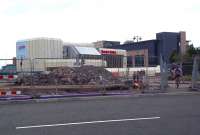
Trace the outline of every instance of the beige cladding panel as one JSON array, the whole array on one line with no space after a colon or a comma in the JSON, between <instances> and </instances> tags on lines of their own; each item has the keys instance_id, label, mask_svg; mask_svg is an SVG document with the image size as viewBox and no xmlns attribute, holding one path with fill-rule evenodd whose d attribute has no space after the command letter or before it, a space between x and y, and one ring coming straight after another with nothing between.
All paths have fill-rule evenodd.
<instances>
[{"instance_id":1,"label":"beige cladding panel","mask_svg":"<svg viewBox=\"0 0 200 135\"><path fill-rule=\"evenodd\" d=\"M48 46L48 49L47 48L48 56L47 56L48 58L54 58L51 56L51 53L53 53L52 50L53 49L54 41L53 40L50 40L50 44L47 45ZM55 52L54 53L55 54ZM54 51L55 51L55 50ZM52 55L53 55L53 54Z\"/></svg>"},{"instance_id":2,"label":"beige cladding panel","mask_svg":"<svg viewBox=\"0 0 200 135\"><path fill-rule=\"evenodd\" d=\"M42 57L44 57L44 54L45 52L42 53L42 48L44 48L40 45L42 45L42 40L37 40L36 42L38 43L34 45L36 46L34 47L35 49L35 53L34 51L35 56Z\"/></svg>"},{"instance_id":3,"label":"beige cladding panel","mask_svg":"<svg viewBox=\"0 0 200 135\"><path fill-rule=\"evenodd\" d=\"M31 52L30 48L31 42L30 41L26 41L27 49L27 58L30 58L30 53L31 55L30 50Z\"/></svg>"},{"instance_id":4,"label":"beige cladding panel","mask_svg":"<svg viewBox=\"0 0 200 135\"><path fill-rule=\"evenodd\" d=\"M25 41L27 42L26 46L27 44L27 58L28 58L32 57L30 56L31 54L31 48L30 50L31 42L29 41Z\"/></svg>"},{"instance_id":5,"label":"beige cladding panel","mask_svg":"<svg viewBox=\"0 0 200 135\"><path fill-rule=\"evenodd\" d=\"M148 66L148 62L149 64L148 59L148 50L146 49L142 49L144 50L138 50L128 51L127 54L128 56L132 56L133 67L134 65L135 67L135 56L138 55L144 55L144 66Z\"/></svg>"},{"instance_id":6,"label":"beige cladding panel","mask_svg":"<svg viewBox=\"0 0 200 135\"><path fill-rule=\"evenodd\" d=\"M28 47L29 45L28 49L29 47L29 55L30 57L29 58L31 59L39 57L40 56L39 52L40 54L39 48L39 44L38 46L39 42L38 40L29 40L28 43L29 41Z\"/></svg>"},{"instance_id":7,"label":"beige cladding panel","mask_svg":"<svg viewBox=\"0 0 200 135\"><path fill-rule=\"evenodd\" d=\"M38 40L38 44L36 45L37 47L37 52L35 52L38 56L43 57L45 52L42 53L43 47L40 46L43 45L43 41L42 40Z\"/></svg>"},{"instance_id":8,"label":"beige cladding panel","mask_svg":"<svg viewBox=\"0 0 200 135\"><path fill-rule=\"evenodd\" d=\"M48 56L49 56L51 52L49 51L52 44L54 44L51 42L53 41L49 39L49 41L50 43L45 45L47 46L45 47L46 51L46 58L48 58Z\"/></svg>"},{"instance_id":9,"label":"beige cladding panel","mask_svg":"<svg viewBox=\"0 0 200 135\"><path fill-rule=\"evenodd\" d=\"M180 32L180 47L181 53L183 56L186 52L186 48L187 44L186 39L186 32Z\"/></svg>"},{"instance_id":10,"label":"beige cladding panel","mask_svg":"<svg viewBox=\"0 0 200 135\"><path fill-rule=\"evenodd\" d=\"M48 49L49 54L49 58L53 58L56 57L56 51L58 50L55 49L56 41L52 40L51 39L51 44L49 46L49 51Z\"/></svg>"},{"instance_id":11,"label":"beige cladding panel","mask_svg":"<svg viewBox=\"0 0 200 135\"><path fill-rule=\"evenodd\" d=\"M35 58L36 56L36 59L39 55L38 54L38 50L42 48L38 48L39 46L38 47L39 42L40 41L36 40L32 42L34 42L34 43L32 47L33 51L33 57Z\"/></svg>"},{"instance_id":12,"label":"beige cladding panel","mask_svg":"<svg viewBox=\"0 0 200 135\"><path fill-rule=\"evenodd\" d=\"M127 52L128 56L142 55L144 55L149 52L148 51L147 49L142 49L144 50L137 50L129 51Z\"/></svg>"},{"instance_id":13,"label":"beige cladding panel","mask_svg":"<svg viewBox=\"0 0 200 135\"><path fill-rule=\"evenodd\" d=\"M30 49L30 58L34 58L34 51L35 49L34 48L36 41L32 40L31 42Z\"/></svg>"},{"instance_id":14,"label":"beige cladding panel","mask_svg":"<svg viewBox=\"0 0 200 135\"><path fill-rule=\"evenodd\" d=\"M45 43L45 49L46 47L45 53L46 51L46 58L49 52L50 53L49 51L48 53L48 47L49 49L48 45L49 46L52 44L50 39L46 41L48 42Z\"/></svg>"},{"instance_id":15,"label":"beige cladding panel","mask_svg":"<svg viewBox=\"0 0 200 135\"><path fill-rule=\"evenodd\" d=\"M57 43L56 42L57 46L58 47L54 46L55 48L55 53L56 57L60 57L60 54L62 53L59 53L63 51L61 50L60 49L60 42L58 41L56 41Z\"/></svg>"},{"instance_id":16,"label":"beige cladding panel","mask_svg":"<svg viewBox=\"0 0 200 135\"><path fill-rule=\"evenodd\" d=\"M57 42L54 44L57 44L53 46L53 48L55 53L55 57L56 57L58 58L62 56L59 54L62 54L62 50L60 48L60 43L58 40L53 42ZM52 51L53 51L53 50L52 49Z\"/></svg>"},{"instance_id":17,"label":"beige cladding panel","mask_svg":"<svg viewBox=\"0 0 200 135\"><path fill-rule=\"evenodd\" d=\"M53 39L45 39L41 38L39 39L27 40L28 54L27 53L29 59L30 58L63 58L62 49L63 44L61 40Z\"/></svg>"},{"instance_id":18,"label":"beige cladding panel","mask_svg":"<svg viewBox=\"0 0 200 135\"><path fill-rule=\"evenodd\" d=\"M23 71L30 72L31 70L31 60L23 60L22 63L22 67L20 66L21 60L17 60L17 64L16 69L17 67L17 72L25 72Z\"/></svg>"},{"instance_id":19,"label":"beige cladding panel","mask_svg":"<svg viewBox=\"0 0 200 135\"><path fill-rule=\"evenodd\" d=\"M127 66L127 57L124 57L123 60L123 68L126 68Z\"/></svg>"},{"instance_id":20,"label":"beige cladding panel","mask_svg":"<svg viewBox=\"0 0 200 135\"><path fill-rule=\"evenodd\" d=\"M46 52L45 48L46 48L46 44L47 44L45 39L41 39L40 43L40 47L41 48L40 51L40 56L45 58L46 56ZM43 47L41 47L41 46L45 46Z\"/></svg>"},{"instance_id":21,"label":"beige cladding panel","mask_svg":"<svg viewBox=\"0 0 200 135\"><path fill-rule=\"evenodd\" d=\"M103 42L101 41L96 41L98 42L94 42L94 47L97 48L103 48Z\"/></svg>"},{"instance_id":22,"label":"beige cladding panel","mask_svg":"<svg viewBox=\"0 0 200 135\"><path fill-rule=\"evenodd\" d=\"M29 57L27 58L33 58L33 46L34 42L30 40L28 42L28 46L29 52L28 50L29 54Z\"/></svg>"}]
</instances>

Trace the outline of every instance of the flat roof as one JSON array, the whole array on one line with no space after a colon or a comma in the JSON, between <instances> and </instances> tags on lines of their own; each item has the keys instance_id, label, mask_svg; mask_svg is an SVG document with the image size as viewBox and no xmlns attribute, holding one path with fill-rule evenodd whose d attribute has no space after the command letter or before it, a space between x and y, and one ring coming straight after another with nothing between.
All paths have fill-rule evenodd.
<instances>
[{"instance_id":1,"label":"flat roof","mask_svg":"<svg viewBox=\"0 0 200 135\"><path fill-rule=\"evenodd\" d=\"M89 55L102 55L95 49L97 48L89 47L85 47L75 46L76 50L80 53L78 54Z\"/></svg>"}]
</instances>

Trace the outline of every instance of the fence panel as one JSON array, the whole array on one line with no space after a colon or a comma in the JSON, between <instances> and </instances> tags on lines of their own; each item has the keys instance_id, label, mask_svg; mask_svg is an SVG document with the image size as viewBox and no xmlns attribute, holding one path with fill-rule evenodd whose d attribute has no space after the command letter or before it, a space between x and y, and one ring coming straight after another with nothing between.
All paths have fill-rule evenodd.
<instances>
[{"instance_id":1,"label":"fence panel","mask_svg":"<svg viewBox=\"0 0 200 135\"><path fill-rule=\"evenodd\" d=\"M16 67L14 65L16 61L15 59L0 59L0 87L3 87L9 85L13 85L15 82L17 78Z\"/></svg>"},{"instance_id":2,"label":"fence panel","mask_svg":"<svg viewBox=\"0 0 200 135\"><path fill-rule=\"evenodd\" d=\"M192 78L192 89L195 90L200 90L200 56L196 56L194 59L193 65Z\"/></svg>"},{"instance_id":3,"label":"fence panel","mask_svg":"<svg viewBox=\"0 0 200 135\"><path fill-rule=\"evenodd\" d=\"M59 58L46 58L24 59L16 59L14 64L15 68L15 74L17 75L17 79L15 81L15 86L21 90L25 90L28 89L27 93L33 93L37 94L45 91L46 94L58 93L60 94L64 91L82 91L82 89L86 90L105 91L109 92L112 90L116 90L120 91L129 90L136 92L147 92L151 91L160 90L160 67L156 61L156 57L149 58L148 61L143 59L142 57L138 57L118 55L85 55L83 56L78 56L74 58L67 58L63 59ZM6 65L11 62L4 62L1 60L2 65ZM12 59L7 60L12 62ZM137 64L133 63L137 61ZM147 64L144 62L150 62Z\"/></svg>"}]
</instances>

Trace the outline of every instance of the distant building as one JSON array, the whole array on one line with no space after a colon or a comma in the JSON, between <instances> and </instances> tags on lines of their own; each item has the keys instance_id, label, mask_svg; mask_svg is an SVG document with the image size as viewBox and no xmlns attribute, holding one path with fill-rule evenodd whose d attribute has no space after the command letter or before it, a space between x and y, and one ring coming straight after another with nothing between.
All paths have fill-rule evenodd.
<instances>
[{"instance_id":1,"label":"distant building","mask_svg":"<svg viewBox=\"0 0 200 135\"><path fill-rule=\"evenodd\" d=\"M106 41L103 41L101 42L103 47L106 46L106 48L118 49L122 49L127 51L128 57L127 61L127 65L131 67L140 66L155 66L159 64L160 62L160 55L168 64L169 62L169 58L172 52L175 51L178 53L182 54L181 55L185 54L187 48L186 33L184 32L162 32L156 34L156 39L152 40L141 41L137 42L130 42L122 44L111 44L108 46Z\"/></svg>"},{"instance_id":2,"label":"distant building","mask_svg":"<svg viewBox=\"0 0 200 135\"><path fill-rule=\"evenodd\" d=\"M169 63L169 58L172 52L175 51L178 53L181 53L179 54L184 55L186 51L186 44L187 46L186 37L186 33L184 32L174 33L176 32L164 32L160 33L157 33L156 36L156 40L158 41L157 48L157 53L159 57L161 55L166 62Z\"/></svg>"},{"instance_id":3,"label":"distant building","mask_svg":"<svg viewBox=\"0 0 200 135\"><path fill-rule=\"evenodd\" d=\"M2 66L2 68L0 70L0 75L11 75L9 74L13 75L16 74L16 65L12 64L8 64L4 66Z\"/></svg>"},{"instance_id":4,"label":"distant building","mask_svg":"<svg viewBox=\"0 0 200 135\"><path fill-rule=\"evenodd\" d=\"M156 39L136 42L127 42L121 45L119 41L99 41L92 43L87 43L83 44L79 43L68 43L64 42L60 39L52 38L36 38L16 41L16 59L13 64L16 65L17 72L28 71L26 72L35 71L45 71L49 68L59 67L64 66L76 66L87 65L102 66L110 68L119 68L134 67L151 66L155 66L159 65L160 61L160 56L162 56L163 60L169 63L169 59L172 52L175 51L181 55L185 54L187 49L186 32L162 32L156 34Z\"/></svg>"},{"instance_id":5,"label":"distant building","mask_svg":"<svg viewBox=\"0 0 200 135\"><path fill-rule=\"evenodd\" d=\"M99 45L98 49L94 47L94 44L90 43L70 43L64 42L60 39L50 38L34 38L32 39L20 40L16 42L16 61L15 63L17 68L17 72L30 72L45 71L52 68L59 67L66 67L66 66L70 67L86 65L91 65L100 67L101 66L112 68L115 67L126 67L126 63L127 61L125 55L126 57L126 52L125 50L113 49L101 49L99 48L102 44L105 48L104 43L106 43L106 46L109 46L107 40ZM113 41L108 41L112 44L110 46L115 45L120 45L120 42L115 42L111 43ZM108 54L103 53L104 51ZM112 54L111 51L114 53L116 54Z\"/></svg>"},{"instance_id":6,"label":"distant building","mask_svg":"<svg viewBox=\"0 0 200 135\"><path fill-rule=\"evenodd\" d=\"M140 66L157 65L157 52L156 47L157 41L155 40L146 40L148 41L144 41L131 43L119 45L116 45L109 48L118 49L122 49L127 51L127 57L128 55L127 61L127 65L130 67Z\"/></svg>"},{"instance_id":7,"label":"distant building","mask_svg":"<svg viewBox=\"0 0 200 135\"><path fill-rule=\"evenodd\" d=\"M113 46L120 45L120 42L118 41L111 41L101 40L103 41L98 41L93 43L95 48L109 48Z\"/></svg>"},{"instance_id":8,"label":"distant building","mask_svg":"<svg viewBox=\"0 0 200 135\"><path fill-rule=\"evenodd\" d=\"M63 41L61 39L49 38L34 38L32 39L20 40L16 42L16 49L17 59L27 59L44 58L63 58L62 48L63 46Z\"/></svg>"}]
</instances>

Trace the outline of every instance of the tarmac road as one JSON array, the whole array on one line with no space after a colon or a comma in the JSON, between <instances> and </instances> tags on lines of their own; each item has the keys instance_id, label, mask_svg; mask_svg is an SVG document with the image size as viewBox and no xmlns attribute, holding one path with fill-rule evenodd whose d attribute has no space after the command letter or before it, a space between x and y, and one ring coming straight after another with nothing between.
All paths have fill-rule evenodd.
<instances>
[{"instance_id":1,"label":"tarmac road","mask_svg":"<svg viewBox=\"0 0 200 135\"><path fill-rule=\"evenodd\" d=\"M0 135L196 135L200 134L200 95L181 95L173 96L167 95L163 96L141 97L125 97L93 98L70 100L59 102L35 103L12 104L0 105Z\"/></svg>"}]
</instances>

